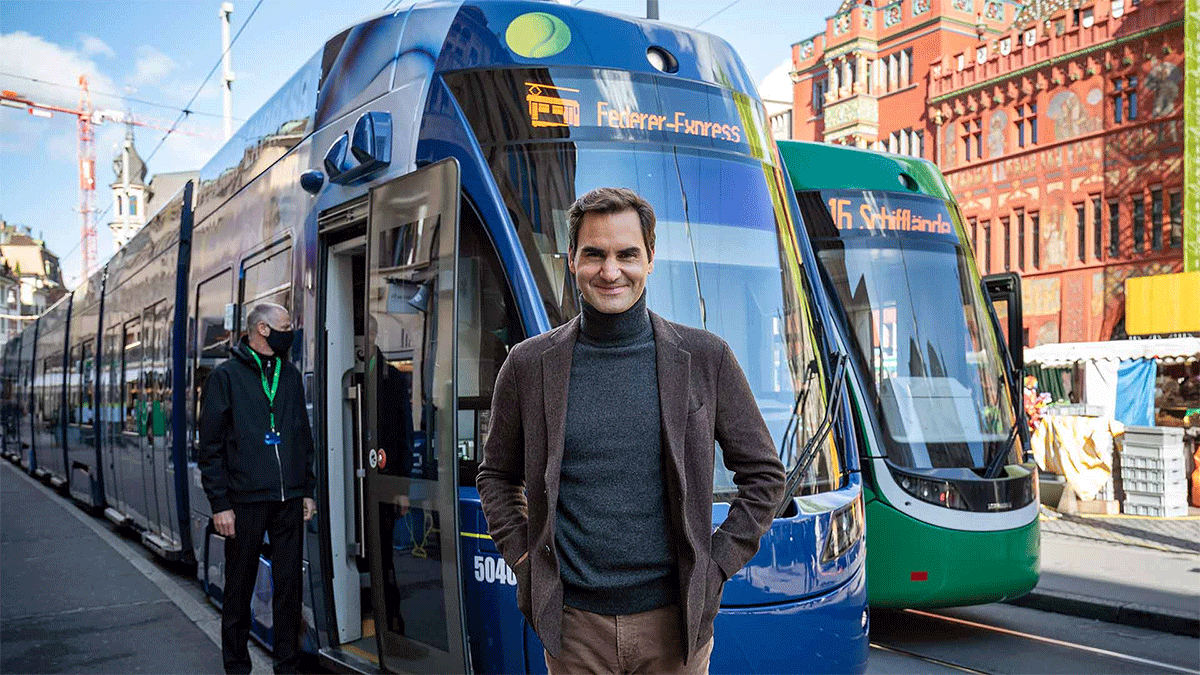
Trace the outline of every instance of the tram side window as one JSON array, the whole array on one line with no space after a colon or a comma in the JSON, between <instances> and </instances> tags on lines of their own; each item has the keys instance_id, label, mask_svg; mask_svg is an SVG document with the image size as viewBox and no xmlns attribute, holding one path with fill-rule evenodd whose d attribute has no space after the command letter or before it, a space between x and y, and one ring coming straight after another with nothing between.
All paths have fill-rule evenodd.
<instances>
[{"instance_id":1,"label":"tram side window","mask_svg":"<svg viewBox=\"0 0 1200 675\"><path fill-rule=\"evenodd\" d=\"M41 404L40 408L41 414L41 420L46 428L52 424L54 417L51 402L53 398L50 385L53 375L53 367L54 357L52 356L44 360L41 380L40 393Z\"/></svg>"},{"instance_id":2,"label":"tram side window","mask_svg":"<svg viewBox=\"0 0 1200 675\"><path fill-rule=\"evenodd\" d=\"M241 290L241 310L239 317L243 323L250 309L259 302L273 302L291 309L292 251L290 244L281 247L277 247L260 256L244 263ZM238 329L245 329L242 324Z\"/></svg>"},{"instance_id":3,"label":"tram side window","mask_svg":"<svg viewBox=\"0 0 1200 675\"><path fill-rule=\"evenodd\" d=\"M167 392L165 382L166 363L163 359L166 345L166 324L170 321L165 310L169 303L161 301L143 311L142 340L142 369L139 417L139 430L143 435L150 434L157 438L162 438L165 434L165 423L163 416L162 399Z\"/></svg>"},{"instance_id":4,"label":"tram side window","mask_svg":"<svg viewBox=\"0 0 1200 675\"><path fill-rule=\"evenodd\" d=\"M464 200L461 211L461 226L459 247L458 336L458 433L459 479L462 486L474 486L478 464L482 457L482 444L487 438L490 406L496 377L510 349L524 338L520 320L497 254L473 207Z\"/></svg>"},{"instance_id":5,"label":"tram side window","mask_svg":"<svg viewBox=\"0 0 1200 675\"><path fill-rule=\"evenodd\" d=\"M69 351L69 369L67 377L67 399L68 403L67 420L68 424L79 424L81 420L81 407L80 357L81 345L75 345Z\"/></svg>"},{"instance_id":6,"label":"tram side window","mask_svg":"<svg viewBox=\"0 0 1200 675\"><path fill-rule=\"evenodd\" d=\"M103 360L104 371L102 375L103 399L103 410L106 433L110 437L117 433L121 424L121 409L123 396L118 379L120 371L120 354L122 350L122 328L120 324L108 327L102 343L105 349Z\"/></svg>"},{"instance_id":7,"label":"tram side window","mask_svg":"<svg viewBox=\"0 0 1200 675\"><path fill-rule=\"evenodd\" d=\"M141 389L142 349L141 319L134 319L124 325L123 340L121 389L123 396L122 429L127 432L142 433L140 422L145 418L142 411L145 404Z\"/></svg>"},{"instance_id":8,"label":"tram side window","mask_svg":"<svg viewBox=\"0 0 1200 675\"><path fill-rule=\"evenodd\" d=\"M80 404L79 423L87 425L93 424L94 419L93 404L94 390L94 372L93 349L92 340L87 340L81 346L81 355L79 365L80 395Z\"/></svg>"},{"instance_id":9,"label":"tram side window","mask_svg":"<svg viewBox=\"0 0 1200 675\"><path fill-rule=\"evenodd\" d=\"M195 442L190 445L191 459L196 459L195 454L198 441L198 423L203 387L210 372L228 358L233 331L225 328L225 309L230 300L232 271L228 269L198 285L195 306L196 345L194 353L193 386L194 415L190 421Z\"/></svg>"}]
</instances>

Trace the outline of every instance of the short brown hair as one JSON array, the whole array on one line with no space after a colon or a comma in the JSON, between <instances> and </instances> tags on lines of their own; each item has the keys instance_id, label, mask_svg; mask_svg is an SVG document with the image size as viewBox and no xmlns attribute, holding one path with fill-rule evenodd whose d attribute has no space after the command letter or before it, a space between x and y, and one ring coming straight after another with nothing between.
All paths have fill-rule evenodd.
<instances>
[{"instance_id":1,"label":"short brown hair","mask_svg":"<svg viewBox=\"0 0 1200 675\"><path fill-rule=\"evenodd\" d=\"M602 187L591 190L577 199L568 210L569 225L570 251L574 252L577 246L579 232L584 216L589 213L610 214L633 211L638 215L648 257L652 257L655 245L655 231L656 219L653 209L646 200L633 191L627 188Z\"/></svg>"}]
</instances>

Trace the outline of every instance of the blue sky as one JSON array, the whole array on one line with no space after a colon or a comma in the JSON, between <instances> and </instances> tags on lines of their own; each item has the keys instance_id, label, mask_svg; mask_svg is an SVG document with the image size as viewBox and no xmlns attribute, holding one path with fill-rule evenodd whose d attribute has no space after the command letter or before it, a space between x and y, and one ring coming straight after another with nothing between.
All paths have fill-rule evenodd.
<instances>
[{"instance_id":1,"label":"blue sky","mask_svg":"<svg viewBox=\"0 0 1200 675\"><path fill-rule=\"evenodd\" d=\"M88 74L94 108L131 109L135 116L167 127L197 90L201 90L191 108L195 113L178 126L193 135L171 134L148 161L149 174L199 168L221 144L220 68L201 89L201 83L220 56L219 0L140 0L131 2L38 0L21 2L0 0L0 89L12 90L35 100L74 108L80 98L75 84L80 73ZM37 118L11 108L0 108L0 213L7 221L28 225L62 260L68 284L77 281L81 265L76 157L76 128L73 117ZM334 33L384 8L388 0L263 0L233 47L233 117L246 119ZM790 45L824 29L824 17L834 12L840 0L805 0L789 3L766 0L659 0L661 20L690 27L709 19L701 28L727 39L741 55L757 82L790 56ZM101 213L110 207L111 162L125 126L109 123L96 129L97 176L96 207ZM637 15L645 14L645 0L581 0L580 6ZM154 128L137 128L134 142L145 159L165 135ZM113 251L108 226L111 210L97 221L99 259L105 260ZM231 32L236 33L259 0L235 0ZM157 105L122 100L122 95Z\"/></svg>"}]
</instances>

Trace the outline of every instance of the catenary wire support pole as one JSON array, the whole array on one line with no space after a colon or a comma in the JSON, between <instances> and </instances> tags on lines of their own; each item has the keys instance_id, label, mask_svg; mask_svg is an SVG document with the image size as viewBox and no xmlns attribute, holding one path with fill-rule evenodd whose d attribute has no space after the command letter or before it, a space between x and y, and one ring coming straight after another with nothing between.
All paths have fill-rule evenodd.
<instances>
[{"instance_id":1,"label":"catenary wire support pole","mask_svg":"<svg viewBox=\"0 0 1200 675\"><path fill-rule=\"evenodd\" d=\"M658 0L646 0L646 19L657 20L659 19L659 13Z\"/></svg>"},{"instance_id":2,"label":"catenary wire support pole","mask_svg":"<svg viewBox=\"0 0 1200 675\"><path fill-rule=\"evenodd\" d=\"M232 2L223 2L220 9L222 49L222 80L224 133L226 141L232 136L232 93L231 89L234 78L231 60L230 21L234 6Z\"/></svg>"}]
</instances>

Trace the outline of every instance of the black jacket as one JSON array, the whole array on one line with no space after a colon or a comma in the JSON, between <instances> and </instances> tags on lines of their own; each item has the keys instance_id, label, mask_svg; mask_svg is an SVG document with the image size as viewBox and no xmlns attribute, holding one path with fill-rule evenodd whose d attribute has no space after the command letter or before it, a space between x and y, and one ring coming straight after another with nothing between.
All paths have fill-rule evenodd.
<instances>
[{"instance_id":1,"label":"black jacket","mask_svg":"<svg viewBox=\"0 0 1200 675\"><path fill-rule=\"evenodd\" d=\"M259 369L244 338L233 351L232 357L212 371L205 382L199 423L200 443L198 463L202 477L202 484L214 513L229 509L233 503L281 501L298 497L313 497L316 484L314 469L314 444L305 406L305 396L299 371L285 359L260 358L271 382L269 360L282 365L275 401L276 430L280 437L280 445L268 445L265 441L270 428L270 409Z\"/></svg>"}]
</instances>

